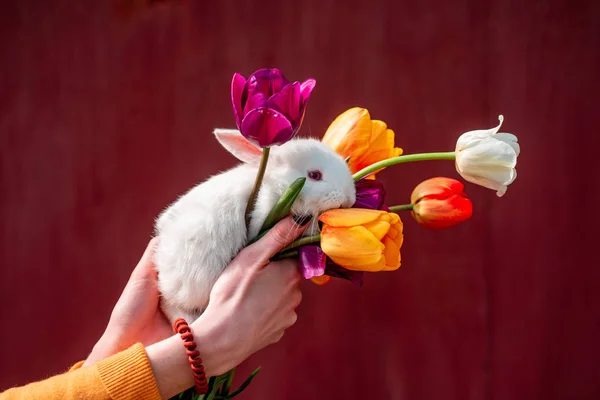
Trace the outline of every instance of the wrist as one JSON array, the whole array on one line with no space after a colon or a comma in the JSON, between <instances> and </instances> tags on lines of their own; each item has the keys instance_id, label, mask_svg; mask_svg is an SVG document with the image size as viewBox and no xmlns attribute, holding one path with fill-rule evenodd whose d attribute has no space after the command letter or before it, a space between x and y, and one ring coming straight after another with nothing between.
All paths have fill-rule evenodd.
<instances>
[{"instance_id":1,"label":"wrist","mask_svg":"<svg viewBox=\"0 0 600 400\"><path fill-rule=\"evenodd\" d=\"M179 335L173 335L168 338L147 347L146 352L162 398L170 398L186 390L194 385L194 379L182 341Z\"/></svg>"},{"instance_id":2,"label":"wrist","mask_svg":"<svg viewBox=\"0 0 600 400\"><path fill-rule=\"evenodd\" d=\"M147 347L146 352L162 398L169 398L194 386L194 377L183 341L178 333L168 338ZM197 346L207 379L224 373L236 366L232 353L227 346L223 346L224 341L220 337L218 330L214 329L203 321L211 318L201 318L190 325L195 342Z\"/></svg>"},{"instance_id":3,"label":"wrist","mask_svg":"<svg viewBox=\"0 0 600 400\"><path fill-rule=\"evenodd\" d=\"M209 307L197 320L190 324L198 350L202 359L207 377L218 376L236 367L244 359L239 355L244 354L243 346L238 343L235 345L228 334L231 329L230 325L235 318L228 315L222 307L215 315Z\"/></svg>"}]
</instances>

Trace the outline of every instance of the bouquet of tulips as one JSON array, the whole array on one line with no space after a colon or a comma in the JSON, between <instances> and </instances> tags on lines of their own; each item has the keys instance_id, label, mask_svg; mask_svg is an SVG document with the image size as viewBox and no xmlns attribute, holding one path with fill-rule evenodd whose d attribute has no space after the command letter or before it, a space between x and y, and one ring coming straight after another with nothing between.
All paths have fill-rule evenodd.
<instances>
[{"instance_id":1,"label":"bouquet of tulips","mask_svg":"<svg viewBox=\"0 0 600 400\"><path fill-rule=\"evenodd\" d=\"M362 286L365 273L397 270L401 264L400 250L403 243L403 224L399 213L406 211L423 227L434 229L448 228L466 220L472 216L472 204L464 191L463 183L448 177L434 177L417 185L411 195L409 204L387 206L385 189L375 176L385 168L402 163L430 160L453 160L457 172L466 181L492 189L501 197L516 177L516 164L520 149L515 135L499 132L504 117L499 116L499 124L493 129L468 131L460 136L453 151L415 154L403 154L403 150L395 146L395 134L383 121L371 119L368 109L356 107L343 112L331 124L321 140L346 160L355 182L356 202L352 208L329 210L318 216L319 234L300 238L276 255L276 259L297 257L304 277L321 286L336 278L346 279L358 286ZM285 143L293 138L301 126L309 98L315 86L315 79L290 83L278 69L260 69L246 79L239 74L234 75L231 88L234 116L239 130L243 136L263 150L254 188L246 209L247 225L259 190L268 160L270 147ZM249 244L261 237L280 220L289 214L292 205L302 190L306 178L300 178L289 187L268 216L258 236L250 239ZM234 370L221 376L211 378L208 393L199 397L203 399L224 399L236 396L248 385L258 370L251 375L238 390L230 393Z\"/></svg>"}]
</instances>

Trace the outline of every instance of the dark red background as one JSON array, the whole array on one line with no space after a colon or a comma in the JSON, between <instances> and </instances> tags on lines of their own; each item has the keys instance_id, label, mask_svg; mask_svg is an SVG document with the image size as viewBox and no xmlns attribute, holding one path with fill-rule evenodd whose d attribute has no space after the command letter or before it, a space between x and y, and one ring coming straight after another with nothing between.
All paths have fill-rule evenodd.
<instances>
[{"instance_id":1,"label":"dark red background","mask_svg":"<svg viewBox=\"0 0 600 400\"><path fill-rule=\"evenodd\" d=\"M320 136L335 117L351 106L363 106L390 125L406 153L452 149L457 136L466 130L494 127L501 112L506 118L504 130L518 135L522 148L517 179L501 200L491 191L468 184L467 189L475 204L472 220L447 232L424 231L406 214L402 267L396 272L370 275L362 291L340 281L319 289L306 281L298 322L279 344L254 355L238 370L244 375L259 364L263 369L244 397L248 399L600 399L599 338L600 322L598 236L599 173L600 3L592 1L331 1L171 1L145 5L146 1L1 1L0 76L1 235L0 240L0 389L53 375L86 356L104 328L113 305L150 236L155 215L184 190L235 162L210 135L213 127L234 127L228 89L233 72L249 73L264 66L279 66L291 79L317 78L301 134ZM406 203L413 187L423 179L440 174L457 177L450 161L398 166L381 175L390 193L389 203Z\"/></svg>"}]
</instances>

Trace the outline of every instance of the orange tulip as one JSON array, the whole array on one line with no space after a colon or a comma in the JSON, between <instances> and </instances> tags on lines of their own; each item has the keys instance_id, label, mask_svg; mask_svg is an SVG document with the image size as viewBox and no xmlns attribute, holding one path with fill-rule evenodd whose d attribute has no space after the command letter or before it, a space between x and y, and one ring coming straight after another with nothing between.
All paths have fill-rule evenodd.
<instances>
[{"instance_id":1,"label":"orange tulip","mask_svg":"<svg viewBox=\"0 0 600 400\"><path fill-rule=\"evenodd\" d=\"M419 224L425 227L433 229L442 229L447 228L462 222L471 217L472 213L472 204L464 192L464 185L460 182L450 178L439 177L426 180L418 185L413 191L411 198L411 202L413 205L412 215Z\"/></svg>"},{"instance_id":2,"label":"orange tulip","mask_svg":"<svg viewBox=\"0 0 600 400\"><path fill-rule=\"evenodd\" d=\"M330 210L322 214L319 219L323 224L321 235L321 247L324 253L335 263L349 270L371 272L397 270L400 266L400 251L403 241L403 225L398 215L379 210L353 208L351 209L338 209Z\"/></svg>"},{"instance_id":3,"label":"orange tulip","mask_svg":"<svg viewBox=\"0 0 600 400\"><path fill-rule=\"evenodd\" d=\"M402 149L394 146L394 133L383 121L371 120L368 110L364 108L354 107L339 115L331 124L323 137L322 142L328 145L344 158L350 157L349 166L351 172L355 173L368 166L386 159L398 156L402 153ZM367 178L374 179L375 173Z\"/></svg>"}]
</instances>

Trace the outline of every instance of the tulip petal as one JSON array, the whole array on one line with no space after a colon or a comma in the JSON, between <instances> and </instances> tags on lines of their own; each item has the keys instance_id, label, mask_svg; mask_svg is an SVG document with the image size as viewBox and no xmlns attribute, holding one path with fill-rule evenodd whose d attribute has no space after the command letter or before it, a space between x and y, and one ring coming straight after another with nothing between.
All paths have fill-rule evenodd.
<instances>
[{"instance_id":1,"label":"tulip petal","mask_svg":"<svg viewBox=\"0 0 600 400\"><path fill-rule=\"evenodd\" d=\"M469 163L475 165L499 165L511 167L511 168L516 166L517 154L513 147L509 144L494 138L488 138L488 139L480 141L476 147L466 149L457 154L457 159L460 159L462 164Z\"/></svg>"},{"instance_id":2,"label":"tulip petal","mask_svg":"<svg viewBox=\"0 0 600 400\"><path fill-rule=\"evenodd\" d=\"M386 215L386 213L382 211L358 208L353 208L349 209L335 209L329 210L319 216L319 220L325 224L334 227L351 227L374 221L384 215Z\"/></svg>"},{"instance_id":3,"label":"tulip petal","mask_svg":"<svg viewBox=\"0 0 600 400\"><path fill-rule=\"evenodd\" d=\"M386 237L383 241L385 248L384 252L385 262L385 270L394 270L400 267L400 249L392 239Z\"/></svg>"},{"instance_id":4,"label":"tulip petal","mask_svg":"<svg viewBox=\"0 0 600 400\"><path fill-rule=\"evenodd\" d=\"M400 267L401 263L400 264L401 259L400 250L397 246L395 242L388 238L384 239L385 248L384 252L385 260L385 265L382 269L382 271L392 271L397 269Z\"/></svg>"},{"instance_id":5,"label":"tulip petal","mask_svg":"<svg viewBox=\"0 0 600 400\"><path fill-rule=\"evenodd\" d=\"M479 138L472 138L472 141L463 143L463 150L456 153L456 168L463 178L470 182L495 190L500 197L506 192L507 186L513 182L516 178L516 171L515 169L520 148L513 134L501 133L483 139Z\"/></svg>"},{"instance_id":6,"label":"tulip petal","mask_svg":"<svg viewBox=\"0 0 600 400\"><path fill-rule=\"evenodd\" d=\"M403 225L402 221L400 221L395 224L391 226L387 236L388 238L392 239L399 249L402 247L404 237L403 234Z\"/></svg>"},{"instance_id":7,"label":"tulip petal","mask_svg":"<svg viewBox=\"0 0 600 400\"><path fill-rule=\"evenodd\" d=\"M460 223L470 218L472 214L472 204L469 199L460 195L452 195L443 199L439 199L431 197L425 198L420 201L414 206L413 215L419 224L427 228L434 229L444 229Z\"/></svg>"},{"instance_id":8,"label":"tulip petal","mask_svg":"<svg viewBox=\"0 0 600 400\"><path fill-rule=\"evenodd\" d=\"M263 93L267 99L275 93L279 92L283 87L289 83L289 82L279 69L275 68L271 69L266 68L260 69L254 72L248 79L249 94L251 95L257 92Z\"/></svg>"},{"instance_id":9,"label":"tulip petal","mask_svg":"<svg viewBox=\"0 0 600 400\"><path fill-rule=\"evenodd\" d=\"M506 193L507 189L507 185L511 184L515 180L517 176L517 172L513 169L511 172L509 177L505 183L494 181L480 176L472 175L461 173L461 176L466 180L472 183L497 191L498 197L502 197Z\"/></svg>"},{"instance_id":10,"label":"tulip petal","mask_svg":"<svg viewBox=\"0 0 600 400\"><path fill-rule=\"evenodd\" d=\"M495 159L486 158L477 154L462 154L460 158L457 157L457 164L459 168L459 172L463 175L463 172L468 175L479 176L483 177L487 179L501 183L505 183L512 179L514 169L516 162L512 163L510 155L507 155L503 161L499 157Z\"/></svg>"},{"instance_id":11,"label":"tulip petal","mask_svg":"<svg viewBox=\"0 0 600 400\"><path fill-rule=\"evenodd\" d=\"M323 275L325 271L326 261L326 255L318 245L307 245L299 248L299 262L304 278L309 279L314 277Z\"/></svg>"},{"instance_id":12,"label":"tulip petal","mask_svg":"<svg viewBox=\"0 0 600 400\"><path fill-rule=\"evenodd\" d=\"M286 85L281 91L275 94L267 100L267 106L270 108L278 111L288 118L292 125L292 129L296 130L300 119L300 107L301 99L300 84L297 82Z\"/></svg>"},{"instance_id":13,"label":"tulip petal","mask_svg":"<svg viewBox=\"0 0 600 400\"><path fill-rule=\"evenodd\" d=\"M396 225L399 223L401 223L400 216L396 213L387 213L387 214L390 218L390 223Z\"/></svg>"},{"instance_id":14,"label":"tulip petal","mask_svg":"<svg viewBox=\"0 0 600 400\"><path fill-rule=\"evenodd\" d=\"M350 157L349 168L354 173L372 164L402 154L402 149L394 147L394 133L383 121L375 120L371 121L367 109L356 107L348 110L336 118L330 126L322 140L343 157ZM374 179L379 170L368 175L365 179Z\"/></svg>"},{"instance_id":15,"label":"tulip petal","mask_svg":"<svg viewBox=\"0 0 600 400\"><path fill-rule=\"evenodd\" d=\"M360 158L368 149L371 135L371 124L369 112L365 108L354 107L341 114L331 123L321 141L326 144L339 154L344 158L350 157L349 167L353 173L358 171L356 168L356 160Z\"/></svg>"},{"instance_id":16,"label":"tulip petal","mask_svg":"<svg viewBox=\"0 0 600 400\"><path fill-rule=\"evenodd\" d=\"M498 132L502 124L504 119L502 115L498 115L499 123L496 127L490 129L484 130L477 130L466 132L460 136L457 142L456 150L457 152L474 145L478 139L485 139L490 137Z\"/></svg>"},{"instance_id":17,"label":"tulip petal","mask_svg":"<svg viewBox=\"0 0 600 400\"><path fill-rule=\"evenodd\" d=\"M309 279L312 281L312 282L319 286L322 286L330 282L331 278L331 276L326 275L322 275L320 276L315 276Z\"/></svg>"},{"instance_id":18,"label":"tulip petal","mask_svg":"<svg viewBox=\"0 0 600 400\"><path fill-rule=\"evenodd\" d=\"M329 226L325 226L322 231L321 236L321 247L324 253L334 262L339 265L351 270L362 270L361 266L378 263L382 258L384 246L374 235L365 228L361 226L357 226L350 228L333 228Z\"/></svg>"},{"instance_id":19,"label":"tulip petal","mask_svg":"<svg viewBox=\"0 0 600 400\"><path fill-rule=\"evenodd\" d=\"M364 208L376 210L381 209L385 200L386 193L381 181L362 179L355 183L356 195L356 201L352 208Z\"/></svg>"},{"instance_id":20,"label":"tulip petal","mask_svg":"<svg viewBox=\"0 0 600 400\"><path fill-rule=\"evenodd\" d=\"M316 80L311 78L310 78L302 82L300 90L301 94L301 103L303 107L307 102L316 84Z\"/></svg>"},{"instance_id":21,"label":"tulip petal","mask_svg":"<svg viewBox=\"0 0 600 400\"><path fill-rule=\"evenodd\" d=\"M464 194L464 185L459 181L445 177L437 177L425 180L415 187L411 195L411 203L415 204L423 198L430 198L443 199L456 194Z\"/></svg>"},{"instance_id":22,"label":"tulip petal","mask_svg":"<svg viewBox=\"0 0 600 400\"><path fill-rule=\"evenodd\" d=\"M382 240L386 235L390 228L390 223L385 221L375 221L362 225L371 232L378 240Z\"/></svg>"},{"instance_id":23,"label":"tulip petal","mask_svg":"<svg viewBox=\"0 0 600 400\"><path fill-rule=\"evenodd\" d=\"M382 253L376 262L372 263L366 263L358 265L348 264L345 268L349 270L355 271L370 272L377 272L382 271L385 267L385 258Z\"/></svg>"},{"instance_id":24,"label":"tulip petal","mask_svg":"<svg viewBox=\"0 0 600 400\"><path fill-rule=\"evenodd\" d=\"M360 160L360 169L382 160L386 159L390 157L390 152L394 147L394 136L393 131L387 129L387 125L383 121L373 120L372 123L372 131L369 145L369 149Z\"/></svg>"},{"instance_id":25,"label":"tulip petal","mask_svg":"<svg viewBox=\"0 0 600 400\"><path fill-rule=\"evenodd\" d=\"M267 97L263 93L257 92L249 96L247 100L243 112L245 116L251 111L255 109L261 108L265 108L267 105Z\"/></svg>"},{"instance_id":26,"label":"tulip petal","mask_svg":"<svg viewBox=\"0 0 600 400\"><path fill-rule=\"evenodd\" d=\"M491 137L490 133L486 131L471 131L473 132L468 132L461 135L457 141L455 151L458 153L463 151L469 148L473 148L479 145L480 141L486 140Z\"/></svg>"},{"instance_id":27,"label":"tulip petal","mask_svg":"<svg viewBox=\"0 0 600 400\"><path fill-rule=\"evenodd\" d=\"M241 132L247 139L261 147L268 147L276 145L280 145L288 141L292 138L294 133L290 123L281 113L267 108L253 109L246 115L242 121L242 125Z\"/></svg>"},{"instance_id":28,"label":"tulip petal","mask_svg":"<svg viewBox=\"0 0 600 400\"><path fill-rule=\"evenodd\" d=\"M515 152L518 157L520 153L520 146L518 142L518 138L514 135L509 133L498 133L493 137L495 138L506 143L512 147Z\"/></svg>"},{"instance_id":29,"label":"tulip petal","mask_svg":"<svg viewBox=\"0 0 600 400\"><path fill-rule=\"evenodd\" d=\"M375 163L389 158L398 156L402 153L402 149L394 147L394 132L386 127L388 126L382 121L378 120L372 120L372 130L368 149L363 156L357 159L354 168L360 170ZM367 177L373 179L377 173L381 172L385 168L381 168Z\"/></svg>"},{"instance_id":30,"label":"tulip petal","mask_svg":"<svg viewBox=\"0 0 600 400\"><path fill-rule=\"evenodd\" d=\"M393 239L397 237L399 233L396 229L395 226L390 226L390 229L388 231L387 236Z\"/></svg>"},{"instance_id":31,"label":"tulip petal","mask_svg":"<svg viewBox=\"0 0 600 400\"><path fill-rule=\"evenodd\" d=\"M402 233L400 233L394 238L393 239L394 243L399 247L397 248L401 248L403 244L403 241L404 237Z\"/></svg>"},{"instance_id":32,"label":"tulip petal","mask_svg":"<svg viewBox=\"0 0 600 400\"><path fill-rule=\"evenodd\" d=\"M242 94L247 81L243 76L238 73L235 73L232 80L231 87L231 97L233 108L234 115L238 129L241 129L241 121L243 117L243 110L244 104L242 104Z\"/></svg>"}]
</instances>

